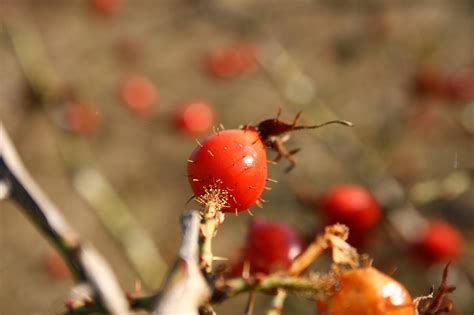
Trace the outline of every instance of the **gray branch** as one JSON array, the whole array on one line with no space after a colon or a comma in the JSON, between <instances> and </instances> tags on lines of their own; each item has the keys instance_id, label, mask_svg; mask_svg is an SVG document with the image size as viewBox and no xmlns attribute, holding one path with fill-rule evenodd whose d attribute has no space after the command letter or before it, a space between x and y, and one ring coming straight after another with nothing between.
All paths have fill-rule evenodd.
<instances>
[{"instance_id":1,"label":"gray branch","mask_svg":"<svg viewBox=\"0 0 474 315\"><path fill-rule=\"evenodd\" d=\"M198 242L200 223L200 218L197 211L190 211L183 214L181 219L182 235L182 241L179 253L179 262L171 272L168 278L172 278L175 280L169 288L167 282L164 286L164 291L162 291L163 296L159 302L153 314L157 315L176 314L197 315L199 306L209 299L211 292L199 268L198 251Z\"/></svg>"},{"instance_id":2,"label":"gray branch","mask_svg":"<svg viewBox=\"0 0 474 315\"><path fill-rule=\"evenodd\" d=\"M2 199L9 198L18 203L23 211L37 227L53 244L59 250L69 267L77 283L87 284L97 303L103 307L104 311L113 314L129 314L129 306L124 294L118 283L115 276L106 262L90 244L81 242L77 234L68 224L60 212L48 198L31 177L23 165L0 120L0 188Z\"/></svg>"}]
</instances>

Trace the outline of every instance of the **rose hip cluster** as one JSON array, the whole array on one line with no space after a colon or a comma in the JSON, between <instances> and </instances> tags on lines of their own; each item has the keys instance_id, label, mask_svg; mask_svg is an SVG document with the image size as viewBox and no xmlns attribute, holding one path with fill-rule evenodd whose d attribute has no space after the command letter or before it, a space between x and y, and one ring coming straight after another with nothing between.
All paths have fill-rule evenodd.
<instances>
[{"instance_id":1,"label":"rose hip cluster","mask_svg":"<svg viewBox=\"0 0 474 315\"><path fill-rule=\"evenodd\" d=\"M290 163L290 169L297 163L293 156L299 150L287 150L282 139L283 134L300 129L313 129L322 125L308 126L298 125L299 113L292 123L287 124L280 120L278 114L277 118L265 120L254 126L245 126L240 129L221 130L201 141L192 153L188 161L187 174L194 196L202 202L202 196L211 191L225 191L224 201L218 211L236 213L246 210L254 204L261 204L261 195L268 181L266 148L277 152L277 160L284 156ZM330 315L348 314L364 314L415 315L413 301L408 292L400 283L372 267L357 267L338 272L336 290L322 299L316 297L318 308ZM262 217L256 217L251 221L245 243L237 258L231 262L229 276L260 277L274 273L289 272L300 255L304 256L305 249L303 238L295 228L287 223L268 220ZM376 199L366 187L353 184L341 184L328 189L315 203L319 215L326 225L344 223L356 237L348 241L355 243L366 237L382 219L382 210ZM421 238L412 243L433 262L452 258L458 255L461 241L458 233L441 223L430 224ZM335 121L347 125L351 124L343 121Z\"/></svg>"}]
</instances>

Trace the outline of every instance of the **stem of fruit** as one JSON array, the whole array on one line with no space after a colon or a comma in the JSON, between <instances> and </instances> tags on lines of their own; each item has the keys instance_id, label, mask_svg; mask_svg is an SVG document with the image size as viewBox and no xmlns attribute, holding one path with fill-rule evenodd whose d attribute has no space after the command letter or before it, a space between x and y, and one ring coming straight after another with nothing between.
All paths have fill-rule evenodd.
<instances>
[{"instance_id":1,"label":"stem of fruit","mask_svg":"<svg viewBox=\"0 0 474 315\"><path fill-rule=\"evenodd\" d=\"M278 289L277 293L274 297L272 301L271 308L267 311L266 315L280 315L283 309L285 300L286 300L287 295L287 291L283 289Z\"/></svg>"},{"instance_id":2,"label":"stem of fruit","mask_svg":"<svg viewBox=\"0 0 474 315\"><path fill-rule=\"evenodd\" d=\"M327 243L324 239L324 236L317 236L311 244L307 247L305 251L296 258L292 264L288 272L291 275L296 276L300 275L303 271L307 269L312 262L326 249L328 248Z\"/></svg>"},{"instance_id":3,"label":"stem of fruit","mask_svg":"<svg viewBox=\"0 0 474 315\"><path fill-rule=\"evenodd\" d=\"M214 201L208 201L205 205L204 209L201 213L202 218L201 223L199 243L200 247L200 263L201 269L207 274L211 273L212 269L213 258L214 258L212 250L212 240L217 233L217 229L220 223L222 223L223 218L223 214L218 210L218 204Z\"/></svg>"},{"instance_id":4,"label":"stem of fruit","mask_svg":"<svg viewBox=\"0 0 474 315\"><path fill-rule=\"evenodd\" d=\"M288 272L289 275L294 276L298 276L307 269L312 262L326 249L328 248L327 242L325 241L324 236L317 236L311 244L307 248L292 264ZM274 297L272 301L271 308L267 311L267 315L278 315L282 312L287 295L287 291L281 288L279 288L277 293Z\"/></svg>"},{"instance_id":5,"label":"stem of fruit","mask_svg":"<svg viewBox=\"0 0 474 315\"><path fill-rule=\"evenodd\" d=\"M211 304L217 304L246 292L253 292L274 293L276 289L288 292L295 291L306 291L316 293L325 288L324 280L312 277L293 277L282 274L273 274L262 278L252 277L246 279L238 278L217 281L214 286L212 296L209 302ZM134 310L141 310L152 311L157 301L162 295L161 291L151 294L128 294L130 308ZM93 303L81 306L67 311L62 315L89 314L94 314L98 313L100 309L94 301Z\"/></svg>"}]
</instances>

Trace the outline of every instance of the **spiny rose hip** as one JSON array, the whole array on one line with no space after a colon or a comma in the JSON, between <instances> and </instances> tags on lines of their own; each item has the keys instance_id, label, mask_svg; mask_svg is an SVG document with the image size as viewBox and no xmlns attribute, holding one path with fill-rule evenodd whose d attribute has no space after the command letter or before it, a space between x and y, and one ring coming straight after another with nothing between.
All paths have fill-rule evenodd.
<instances>
[{"instance_id":1,"label":"spiny rose hip","mask_svg":"<svg viewBox=\"0 0 474 315\"><path fill-rule=\"evenodd\" d=\"M372 267L343 271L339 279L340 285L334 296L330 297L327 306L327 315L344 315L348 314L355 315L414 315L415 311L413 305L413 301L405 287L395 280Z\"/></svg>"},{"instance_id":2,"label":"spiny rose hip","mask_svg":"<svg viewBox=\"0 0 474 315\"><path fill-rule=\"evenodd\" d=\"M447 222L439 220L438 220L427 223L428 224L422 233L420 239L415 242L414 249L417 255L429 262L439 262L459 259L462 252L463 246L462 236L458 230Z\"/></svg>"},{"instance_id":3,"label":"spiny rose hip","mask_svg":"<svg viewBox=\"0 0 474 315\"><path fill-rule=\"evenodd\" d=\"M350 229L361 230L365 230L371 228L378 223L381 218L381 210L373 195L364 187L356 185L345 184L336 186L327 191L318 203L323 216L328 224L341 223L346 224Z\"/></svg>"},{"instance_id":4,"label":"spiny rose hip","mask_svg":"<svg viewBox=\"0 0 474 315\"><path fill-rule=\"evenodd\" d=\"M250 127L245 129L233 129L220 131L206 138L193 152L189 158L187 172L190 185L196 197L203 196L207 187L215 187L228 191L228 207L221 209L225 212L244 211L257 202L265 186L267 177L267 159L264 145L255 129Z\"/></svg>"},{"instance_id":5,"label":"spiny rose hip","mask_svg":"<svg viewBox=\"0 0 474 315\"><path fill-rule=\"evenodd\" d=\"M276 222L261 218L256 218L251 222L247 237L246 245L244 251L245 260L249 263L251 273L257 273L259 272L267 274L277 271L288 270L294 259L303 251L303 241L301 236L297 230L289 224L284 222Z\"/></svg>"},{"instance_id":6,"label":"spiny rose hip","mask_svg":"<svg viewBox=\"0 0 474 315\"><path fill-rule=\"evenodd\" d=\"M192 135L198 135L211 129L212 125L214 121L214 113L210 105L202 101L189 101L180 105L175 114L175 120L177 127L185 133Z\"/></svg>"}]
</instances>

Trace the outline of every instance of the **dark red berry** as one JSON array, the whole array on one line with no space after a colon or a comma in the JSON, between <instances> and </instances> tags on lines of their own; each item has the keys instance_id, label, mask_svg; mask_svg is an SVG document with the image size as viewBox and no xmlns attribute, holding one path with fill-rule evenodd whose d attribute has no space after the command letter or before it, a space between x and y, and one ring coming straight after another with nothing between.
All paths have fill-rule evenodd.
<instances>
[{"instance_id":1,"label":"dark red berry","mask_svg":"<svg viewBox=\"0 0 474 315\"><path fill-rule=\"evenodd\" d=\"M210 130L214 122L214 113L211 106L205 102L201 101L189 101L180 105L177 110L175 114L175 121L178 128L185 133L192 135L198 135Z\"/></svg>"},{"instance_id":2,"label":"dark red berry","mask_svg":"<svg viewBox=\"0 0 474 315\"><path fill-rule=\"evenodd\" d=\"M287 270L291 265L293 261L303 250L303 241L301 236L297 230L289 223L272 221L264 218L254 218L251 223L248 231L246 243L244 250L244 258L249 264L251 274L258 273L263 273L267 274L278 271Z\"/></svg>"},{"instance_id":3,"label":"dark red berry","mask_svg":"<svg viewBox=\"0 0 474 315\"><path fill-rule=\"evenodd\" d=\"M205 195L205 189L209 187L219 188L228 192L228 207L221 209L225 212L244 211L257 202L265 186L267 175L267 159L264 145L259 136L258 132L253 128L243 129L233 129L220 131L208 137L193 151L188 162L188 174L189 182L196 197Z\"/></svg>"},{"instance_id":4,"label":"dark red berry","mask_svg":"<svg viewBox=\"0 0 474 315\"><path fill-rule=\"evenodd\" d=\"M336 186L327 191L318 203L320 208L321 213L328 224L341 223L346 225L351 229L358 231L367 230L375 226L381 218L382 213L379 204L369 190L364 187L356 185L345 184Z\"/></svg>"},{"instance_id":5,"label":"dark red berry","mask_svg":"<svg viewBox=\"0 0 474 315\"><path fill-rule=\"evenodd\" d=\"M416 241L414 247L415 253L428 262L439 262L459 259L461 255L463 247L463 242L461 234L455 227L444 221L440 220L436 220L428 223L421 235L419 240Z\"/></svg>"},{"instance_id":6,"label":"dark red berry","mask_svg":"<svg viewBox=\"0 0 474 315\"><path fill-rule=\"evenodd\" d=\"M418 68L414 76L413 81L413 86L415 93L421 96L434 96L441 97L446 94L446 82L445 75L438 68L432 67L424 66Z\"/></svg>"}]
</instances>

